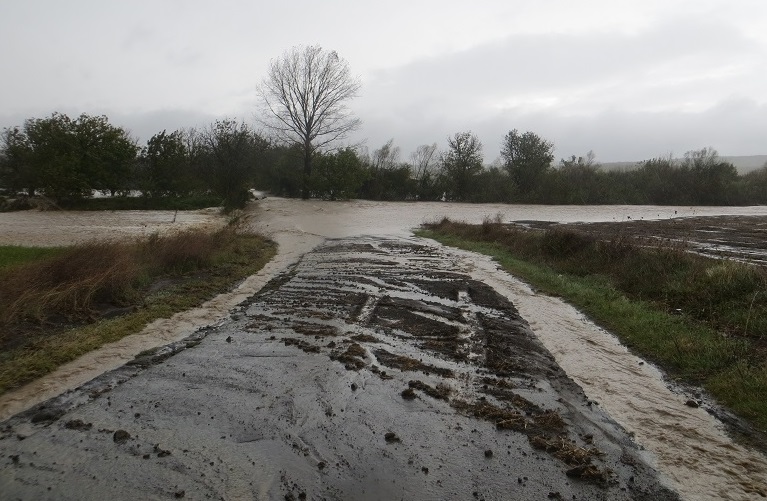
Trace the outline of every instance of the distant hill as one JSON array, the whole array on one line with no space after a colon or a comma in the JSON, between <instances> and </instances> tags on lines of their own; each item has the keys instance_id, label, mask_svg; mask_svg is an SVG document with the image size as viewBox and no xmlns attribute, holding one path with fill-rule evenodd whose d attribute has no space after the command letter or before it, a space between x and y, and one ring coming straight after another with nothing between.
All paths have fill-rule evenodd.
<instances>
[{"instance_id":1,"label":"distant hill","mask_svg":"<svg viewBox=\"0 0 767 501\"><path fill-rule=\"evenodd\" d=\"M731 162L736 168L741 175L763 167L767 162L767 155L753 155L749 156L722 156L721 158L726 161ZM601 164L604 169L609 170L623 170L635 168L639 162L606 162Z\"/></svg>"},{"instance_id":2,"label":"distant hill","mask_svg":"<svg viewBox=\"0 0 767 501\"><path fill-rule=\"evenodd\" d=\"M762 167L767 163L767 155L755 155L751 156L722 156L723 159L732 163L738 170L739 174L744 174Z\"/></svg>"}]
</instances>

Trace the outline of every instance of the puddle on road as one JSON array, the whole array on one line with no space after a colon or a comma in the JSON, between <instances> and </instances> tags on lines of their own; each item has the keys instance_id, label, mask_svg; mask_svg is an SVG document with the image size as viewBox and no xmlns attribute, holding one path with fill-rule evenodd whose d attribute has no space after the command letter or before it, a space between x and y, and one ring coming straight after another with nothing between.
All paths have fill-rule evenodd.
<instances>
[{"instance_id":1,"label":"puddle on road","mask_svg":"<svg viewBox=\"0 0 767 501\"><path fill-rule=\"evenodd\" d=\"M534 294L526 285L497 270L497 266L485 257L455 251L457 265L510 299L566 372L618 422L624 426L655 459L658 469L684 498L745 500L767 495L767 461L764 456L733 443L722 430L722 424L703 410L684 406L685 397L668 389L658 370L629 353L615 338L594 325L571 307L558 300ZM411 227L446 216L473 223L500 213L503 220L590 221L615 221L713 215L767 215L767 207L698 208L641 206L604 206L598 207L478 205L433 203L332 202L264 199L251 209L253 228L277 241L280 247L275 259L234 291L218 297L201 307L149 325L142 333L108 345L19 390L0 397L0 420L85 382L99 374L119 366L143 350L183 338L202 325L210 325L227 316L230 309L257 291L270 279L326 238L365 235L409 236ZM2 213L2 243L48 245L68 243L66 236L80 240L104 233L104 220L94 219L82 225L71 212L49 219L36 213L28 213L24 222L14 222ZM146 213L149 220L161 225L169 215ZM132 224L134 234L142 234L144 228L137 213ZM207 214L200 215L201 224L208 224Z\"/></svg>"}]
</instances>

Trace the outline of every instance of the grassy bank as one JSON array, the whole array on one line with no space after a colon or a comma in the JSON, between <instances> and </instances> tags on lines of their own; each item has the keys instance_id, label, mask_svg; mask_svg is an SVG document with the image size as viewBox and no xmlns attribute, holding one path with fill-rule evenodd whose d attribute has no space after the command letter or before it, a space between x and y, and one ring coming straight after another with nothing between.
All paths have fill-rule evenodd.
<instances>
[{"instance_id":1,"label":"grassy bank","mask_svg":"<svg viewBox=\"0 0 767 501\"><path fill-rule=\"evenodd\" d=\"M421 236L432 238L445 244L493 256L507 270L545 293L562 297L617 336L634 351L658 363L670 376L705 388L720 402L762 430L767 430L767 275L764 269L735 262L716 260L690 254L677 246L650 247L622 235L606 240L570 230L529 231L488 221L480 225L471 225L444 220L420 232Z\"/></svg>"},{"instance_id":2,"label":"grassy bank","mask_svg":"<svg viewBox=\"0 0 767 501\"><path fill-rule=\"evenodd\" d=\"M41 376L93 349L139 331L150 322L196 306L231 287L239 280L258 271L275 253L275 245L259 236L241 233L231 226L212 234L196 230L168 236L155 236L139 241L112 243L94 243L46 251L41 254L36 248L0 247L0 280L3 284L0 294L0 394Z\"/></svg>"}]
</instances>

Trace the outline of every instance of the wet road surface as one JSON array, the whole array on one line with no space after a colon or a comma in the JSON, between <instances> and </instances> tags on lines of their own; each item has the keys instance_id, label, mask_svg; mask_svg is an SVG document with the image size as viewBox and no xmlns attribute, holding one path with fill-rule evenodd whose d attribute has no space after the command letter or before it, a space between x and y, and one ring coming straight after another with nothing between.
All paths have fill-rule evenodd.
<instances>
[{"instance_id":1,"label":"wet road surface","mask_svg":"<svg viewBox=\"0 0 767 501\"><path fill-rule=\"evenodd\" d=\"M631 439L570 381L511 303L488 286L457 270L452 257L416 239L371 237L328 240L232 311L229 319L179 342L141 356L133 362L6 421L0 431L0 491L5 499L168 499L677 499L675 494L662 486Z\"/></svg>"}]
</instances>

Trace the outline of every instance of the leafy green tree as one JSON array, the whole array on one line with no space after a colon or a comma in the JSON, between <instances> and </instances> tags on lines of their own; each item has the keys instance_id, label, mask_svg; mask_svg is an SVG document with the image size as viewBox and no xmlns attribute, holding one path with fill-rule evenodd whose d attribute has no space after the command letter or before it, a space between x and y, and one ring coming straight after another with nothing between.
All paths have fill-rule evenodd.
<instances>
[{"instance_id":1,"label":"leafy green tree","mask_svg":"<svg viewBox=\"0 0 767 501\"><path fill-rule=\"evenodd\" d=\"M85 174L93 189L108 191L113 197L118 191L127 190L131 174L131 169L135 161L138 149L136 143L123 128L117 127L110 124L106 116L91 116L83 114L74 121L75 132L77 143L77 153L79 157L79 167Z\"/></svg>"},{"instance_id":2,"label":"leafy green tree","mask_svg":"<svg viewBox=\"0 0 767 501\"><path fill-rule=\"evenodd\" d=\"M546 203L575 204L594 204L605 203L605 194L603 190L603 178L600 174L600 165L596 163L593 151L589 151L585 157L572 155L569 159L561 159L559 168L552 170L544 181L545 188L543 192L541 202Z\"/></svg>"},{"instance_id":3,"label":"leafy green tree","mask_svg":"<svg viewBox=\"0 0 767 501\"><path fill-rule=\"evenodd\" d=\"M346 104L358 94L361 85L358 79L352 77L348 64L334 51L326 51L318 46L294 47L270 63L268 74L259 87L259 92L265 113L263 124L286 144L300 144L303 155L303 199L310 196L310 180L312 173L312 162L314 155L332 143L343 139L359 127L360 121L352 116Z\"/></svg>"},{"instance_id":4,"label":"leafy green tree","mask_svg":"<svg viewBox=\"0 0 767 501\"><path fill-rule=\"evenodd\" d=\"M767 163L762 167L743 175L741 191L743 195L744 203L751 205L763 205L767 204Z\"/></svg>"},{"instance_id":5,"label":"leafy green tree","mask_svg":"<svg viewBox=\"0 0 767 501\"><path fill-rule=\"evenodd\" d=\"M332 200L354 198L364 181L366 174L359 156L352 148L345 148L336 152L319 155L316 159L315 169L313 173L313 190L317 196Z\"/></svg>"},{"instance_id":6,"label":"leafy green tree","mask_svg":"<svg viewBox=\"0 0 767 501\"><path fill-rule=\"evenodd\" d=\"M230 209L243 206L247 202L249 185L254 177L258 155L268 147L268 141L261 138L246 124L232 119L217 120L201 134L201 141L206 153L206 160L204 164L210 185L214 192L222 198L225 208Z\"/></svg>"},{"instance_id":7,"label":"leafy green tree","mask_svg":"<svg viewBox=\"0 0 767 501\"><path fill-rule=\"evenodd\" d=\"M178 130L169 134L164 130L149 139L141 154L142 174L141 187L145 194L151 196L178 196L189 191L192 185L189 158L189 153L183 131Z\"/></svg>"},{"instance_id":8,"label":"leafy green tree","mask_svg":"<svg viewBox=\"0 0 767 501\"><path fill-rule=\"evenodd\" d=\"M448 139L448 150L442 155L441 162L443 172L450 191L449 197L454 200L463 201L468 199L471 191L474 178L483 169L482 145L479 139L470 132L461 132Z\"/></svg>"},{"instance_id":9,"label":"leafy green tree","mask_svg":"<svg viewBox=\"0 0 767 501\"><path fill-rule=\"evenodd\" d=\"M467 201L479 203L488 203L497 202L508 203L512 201L513 197L513 187L508 178L508 174L496 165L483 169L476 175L472 183L472 189Z\"/></svg>"},{"instance_id":10,"label":"leafy green tree","mask_svg":"<svg viewBox=\"0 0 767 501\"><path fill-rule=\"evenodd\" d=\"M513 129L505 136L502 147L501 154L504 166L519 192L527 199L534 198L536 191L540 186L545 176L550 170L554 159L553 150L554 144L529 131L521 134L517 129Z\"/></svg>"},{"instance_id":11,"label":"leafy green tree","mask_svg":"<svg viewBox=\"0 0 767 501\"><path fill-rule=\"evenodd\" d=\"M715 149L709 147L698 150L687 151L681 163L681 168L689 173L689 184L695 203L703 205L728 205L734 202L736 198L736 185L738 178L737 171L733 164L722 160Z\"/></svg>"},{"instance_id":12,"label":"leafy green tree","mask_svg":"<svg viewBox=\"0 0 767 501\"><path fill-rule=\"evenodd\" d=\"M79 198L90 195L91 184L85 171L78 162L81 156L77 150L76 127L73 121L66 115L55 113L50 117L42 119L30 119L25 122L24 129L30 148L29 157L29 167L32 171L34 177L40 180L40 187L46 195L60 201L70 198Z\"/></svg>"},{"instance_id":13,"label":"leafy green tree","mask_svg":"<svg viewBox=\"0 0 767 501\"><path fill-rule=\"evenodd\" d=\"M134 141L124 129L110 125L106 116L91 116L84 114L73 120L64 114L54 113L49 117L41 119L28 119L22 129L15 128L5 132L3 137L13 184L22 184L31 194L41 188L46 195L60 201L90 196L91 190L105 190L113 194L128 185L131 166L135 158L137 149Z\"/></svg>"},{"instance_id":14,"label":"leafy green tree","mask_svg":"<svg viewBox=\"0 0 767 501\"><path fill-rule=\"evenodd\" d=\"M626 173L626 177L633 180L632 185L637 196L631 201L635 203L659 204L688 203L693 201L687 197L685 183L681 178L684 174L678 169L672 156L668 155L664 157L657 157L642 162L635 173Z\"/></svg>"},{"instance_id":15,"label":"leafy green tree","mask_svg":"<svg viewBox=\"0 0 767 501\"><path fill-rule=\"evenodd\" d=\"M14 193L26 190L29 196L33 196L41 183L38 174L32 167L32 147L26 134L18 127L4 129L2 135L2 147L0 151L0 181L3 187Z\"/></svg>"},{"instance_id":16,"label":"leafy green tree","mask_svg":"<svg viewBox=\"0 0 767 501\"><path fill-rule=\"evenodd\" d=\"M276 196L291 197L300 197L303 186L303 153L300 145L295 144L291 146L271 144L261 155L262 161L261 165L254 174L254 187L268 191Z\"/></svg>"}]
</instances>

